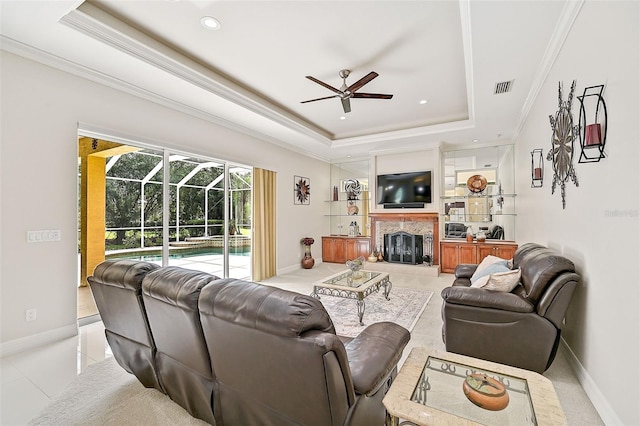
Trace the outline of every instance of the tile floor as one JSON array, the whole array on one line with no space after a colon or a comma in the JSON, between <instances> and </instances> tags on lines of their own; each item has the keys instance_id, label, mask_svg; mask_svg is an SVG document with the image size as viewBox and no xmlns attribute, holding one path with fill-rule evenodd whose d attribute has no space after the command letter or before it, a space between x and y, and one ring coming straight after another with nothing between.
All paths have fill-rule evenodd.
<instances>
[{"instance_id":1,"label":"tile floor","mask_svg":"<svg viewBox=\"0 0 640 426\"><path fill-rule=\"evenodd\" d=\"M77 375L81 373L87 366L112 356L104 336L104 327L100 321L79 327L78 336L22 353L0 358L0 425L25 425L31 419ZM408 273L391 272L393 285L414 288L424 288L435 292L412 332L412 337L405 351L405 358L413 347L422 346L445 350L440 336L442 323L440 315L441 302L440 290L452 282L452 275L443 274L438 277L426 277L420 266L407 268ZM578 382L563 353L559 352L553 365L544 375L553 382L569 425L602 425L600 418ZM266 280L264 284L285 288L307 294L311 292L313 282L343 269L341 264L317 264L313 269L307 270L302 269ZM370 264L370 269L384 270L385 264ZM78 395L78 403L82 404L82 396Z\"/></svg>"}]
</instances>

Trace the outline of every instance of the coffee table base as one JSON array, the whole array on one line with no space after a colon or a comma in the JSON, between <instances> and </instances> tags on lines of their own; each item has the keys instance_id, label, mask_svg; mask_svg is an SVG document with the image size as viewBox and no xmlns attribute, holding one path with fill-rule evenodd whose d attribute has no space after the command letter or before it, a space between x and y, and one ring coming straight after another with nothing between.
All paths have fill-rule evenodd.
<instances>
[{"instance_id":1,"label":"coffee table base","mask_svg":"<svg viewBox=\"0 0 640 426\"><path fill-rule=\"evenodd\" d=\"M386 300L390 300L389 296L392 286L388 273L384 277L374 284L362 289L355 288L351 289L345 287L337 288L332 288L319 285L314 285L314 289L311 296L320 300L320 294L325 295L344 298L355 299L356 301L356 307L360 325L364 326L363 320L365 309L365 301L364 299L375 291L379 292L380 287L384 287L384 296Z\"/></svg>"}]
</instances>

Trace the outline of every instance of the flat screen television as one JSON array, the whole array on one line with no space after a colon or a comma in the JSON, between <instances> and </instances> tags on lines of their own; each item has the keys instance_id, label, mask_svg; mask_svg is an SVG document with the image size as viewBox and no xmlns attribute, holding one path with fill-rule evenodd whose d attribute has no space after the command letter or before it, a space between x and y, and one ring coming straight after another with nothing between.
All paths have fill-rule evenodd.
<instances>
[{"instance_id":1,"label":"flat screen television","mask_svg":"<svg viewBox=\"0 0 640 426\"><path fill-rule=\"evenodd\" d=\"M392 174L383 174L377 176L377 204L394 204L401 207L402 204L431 203L431 199L432 193L431 189L432 179L431 171L421 171L417 172L412 172Z\"/></svg>"}]
</instances>

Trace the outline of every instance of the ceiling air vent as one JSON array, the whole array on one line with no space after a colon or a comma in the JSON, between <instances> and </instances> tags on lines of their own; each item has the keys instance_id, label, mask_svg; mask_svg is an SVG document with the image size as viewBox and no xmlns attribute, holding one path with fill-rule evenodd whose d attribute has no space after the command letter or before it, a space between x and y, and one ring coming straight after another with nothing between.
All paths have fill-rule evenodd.
<instances>
[{"instance_id":1,"label":"ceiling air vent","mask_svg":"<svg viewBox=\"0 0 640 426\"><path fill-rule=\"evenodd\" d=\"M494 90L494 94L499 94L506 93L510 91L511 91L514 81L515 80L509 80L511 81L500 82L496 83L495 86Z\"/></svg>"}]
</instances>

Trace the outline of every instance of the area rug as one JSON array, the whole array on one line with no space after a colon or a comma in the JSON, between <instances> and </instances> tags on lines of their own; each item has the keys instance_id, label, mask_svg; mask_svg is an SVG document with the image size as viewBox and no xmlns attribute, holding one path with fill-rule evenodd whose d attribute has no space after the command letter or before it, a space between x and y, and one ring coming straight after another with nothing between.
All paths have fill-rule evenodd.
<instances>
[{"instance_id":1,"label":"area rug","mask_svg":"<svg viewBox=\"0 0 640 426\"><path fill-rule=\"evenodd\" d=\"M365 309L363 318L364 326L360 326L357 311L356 300L324 295L320 299L331 318L336 329L336 334L353 338L371 323L387 321L396 323L411 331L434 293L422 289L399 288L393 287L389 296L390 300L385 300L382 287L379 292L375 292L364 299Z\"/></svg>"},{"instance_id":2,"label":"area rug","mask_svg":"<svg viewBox=\"0 0 640 426\"><path fill-rule=\"evenodd\" d=\"M40 426L63 425L69 426L100 425L112 426L129 425L174 425L201 426L207 423L194 418L181 407L172 401L165 395L154 389L147 389L132 375L123 370L112 357L88 367L86 371L76 377L64 391L53 399L49 405L27 424Z\"/></svg>"}]
</instances>

